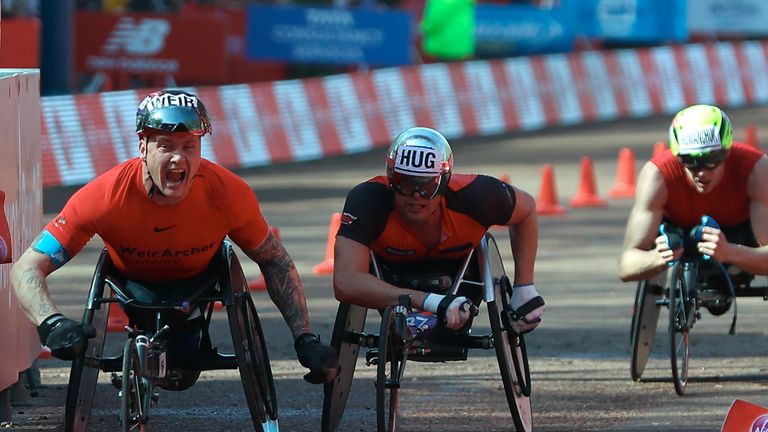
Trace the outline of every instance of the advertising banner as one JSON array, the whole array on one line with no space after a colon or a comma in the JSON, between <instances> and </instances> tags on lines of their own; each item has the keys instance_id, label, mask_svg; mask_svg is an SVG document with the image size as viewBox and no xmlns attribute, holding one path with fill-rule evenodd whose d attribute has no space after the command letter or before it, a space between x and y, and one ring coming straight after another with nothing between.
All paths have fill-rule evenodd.
<instances>
[{"instance_id":1,"label":"advertising banner","mask_svg":"<svg viewBox=\"0 0 768 432\"><path fill-rule=\"evenodd\" d=\"M481 57L496 57L560 52L567 52L573 49L576 25L572 15L568 9L560 8L546 10L524 5L507 5L479 4L476 8L476 54Z\"/></svg>"},{"instance_id":2,"label":"advertising banner","mask_svg":"<svg viewBox=\"0 0 768 432\"><path fill-rule=\"evenodd\" d=\"M567 8L577 17L579 27L578 32L588 37L608 40L634 42L684 41L688 39L687 21L681 17L686 17L686 8L689 3L697 3L684 0L561 0L562 7Z\"/></svg>"},{"instance_id":3,"label":"advertising banner","mask_svg":"<svg viewBox=\"0 0 768 432\"><path fill-rule=\"evenodd\" d=\"M158 14L154 15L142 14L121 15L106 13L81 11L76 13L76 71L89 73L108 72L143 75L173 76L180 83L222 83L227 77L227 58L226 41L228 26L228 17L223 14L188 13L177 15Z\"/></svg>"},{"instance_id":4,"label":"advertising banner","mask_svg":"<svg viewBox=\"0 0 768 432\"><path fill-rule=\"evenodd\" d=\"M689 32L694 33L712 33L760 36L768 35L768 3L764 0L697 0L688 3L687 23Z\"/></svg>"},{"instance_id":5,"label":"advertising banner","mask_svg":"<svg viewBox=\"0 0 768 432\"><path fill-rule=\"evenodd\" d=\"M411 64L412 34L412 20L407 12L393 10L383 11L344 9L285 7L275 7L251 4L248 9L248 25L246 33L246 56L255 60L276 60L305 63L356 65L364 64L376 66L400 66Z\"/></svg>"},{"instance_id":6,"label":"advertising banner","mask_svg":"<svg viewBox=\"0 0 768 432\"><path fill-rule=\"evenodd\" d=\"M39 66L40 44L40 21L36 18L5 18L2 22L2 32L0 32L0 68L36 68Z\"/></svg>"}]
</instances>

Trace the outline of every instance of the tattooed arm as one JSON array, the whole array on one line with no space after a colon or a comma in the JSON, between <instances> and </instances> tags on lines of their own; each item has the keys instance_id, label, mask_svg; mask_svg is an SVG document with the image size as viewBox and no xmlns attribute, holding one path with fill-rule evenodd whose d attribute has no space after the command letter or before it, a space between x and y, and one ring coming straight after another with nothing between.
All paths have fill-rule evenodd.
<instances>
[{"instance_id":1,"label":"tattooed arm","mask_svg":"<svg viewBox=\"0 0 768 432\"><path fill-rule=\"evenodd\" d=\"M256 249L245 251L246 255L258 264L265 279L267 290L272 300L281 312L292 333L294 338L302 334L311 332L311 328L303 285L300 280L299 275L294 263L281 242L270 231L265 240Z\"/></svg>"},{"instance_id":2,"label":"tattooed arm","mask_svg":"<svg viewBox=\"0 0 768 432\"><path fill-rule=\"evenodd\" d=\"M48 316L59 312L49 295L46 281L46 277L60 266L55 265L53 260L47 255L39 252L29 247L13 266L10 273L11 283L22 309L30 321L37 326Z\"/></svg>"}]
</instances>

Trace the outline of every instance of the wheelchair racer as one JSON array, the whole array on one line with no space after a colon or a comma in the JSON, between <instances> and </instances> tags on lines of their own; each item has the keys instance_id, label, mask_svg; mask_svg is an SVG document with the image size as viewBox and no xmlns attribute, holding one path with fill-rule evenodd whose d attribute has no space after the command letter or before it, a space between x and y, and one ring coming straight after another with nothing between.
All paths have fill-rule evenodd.
<instances>
[{"instance_id":1,"label":"wheelchair racer","mask_svg":"<svg viewBox=\"0 0 768 432\"><path fill-rule=\"evenodd\" d=\"M538 243L538 225L534 199L526 192L487 175L452 174L453 158L451 147L442 134L430 128L412 127L397 136L389 148L386 160L386 176L377 176L356 186L348 193L335 242L333 283L336 297L339 301L375 309L398 305L398 295L410 295L412 307L435 313L446 329L459 330L472 318L466 304L472 302L467 297L440 293L439 287L448 288L435 279L426 284L434 289L389 283L369 273L370 251L386 265L425 269L464 257L478 245L490 226L508 225L515 266L511 305L522 317L512 323L518 333L529 332L539 325L545 305L534 284L534 266Z\"/></svg>"},{"instance_id":2,"label":"wheelchair racer","mask_svg":"<svg viewBox=\"0 0 768 432\"><path fill-rule=\"evenodd\" d=\"M702 216L708 215L722 227L703 226L701 240L696 245L698 252L730 266L729 273L768 274L768 221L768 158L758 150L733 140L731 123L726 113L716 106L706 105L693 105L682 110L676 114L669 128L669 148L654 157L644 165L638 177L635 201L627 222L623 249L619 264L619 275L622 281L639 281L653 278L683 254L683 246L671 250L666 236L657 234L662 221L687 232L699 224ZM710 309L713 314L723 314L728 308Z\"/></svg>"},{"instance_id":3,"label":"wheelchair racer","mask_svg":"<svg viewBox=\"0 0 768 432\"><path fill-rule=\"evenodd\" d=\"M11 281L24 313L37 326L41 342L50 348L54 356L66 360L74 359L84 351L88 338L95 335L94 329L67 318L57 309L48 292L46 277L74 257L94 235L99 235L117 269L127 279L126 288L139 298L154 298L169 290L183 290L185 286L201 278L227 235L246 255L258 264L264 276L270 297L281 312L293 336L299 362L310 370L304 379L317 384L333 380L338 370L336 353L312 332L303 287L294 263L282 244L271 232L261 212L256 194L244 181L225 168L201 157L201 138L213 131L203 102L192 94L177 90L164 90L147 95L139 105L136 117L139 156L114 167L77 191L60 212L41 232L11 269ZM168 338L169 346L186 341L194 345L200 334L172 333ZM186 382L179 389L188 387L192 383Z\"/></svg>"}]
</instances>

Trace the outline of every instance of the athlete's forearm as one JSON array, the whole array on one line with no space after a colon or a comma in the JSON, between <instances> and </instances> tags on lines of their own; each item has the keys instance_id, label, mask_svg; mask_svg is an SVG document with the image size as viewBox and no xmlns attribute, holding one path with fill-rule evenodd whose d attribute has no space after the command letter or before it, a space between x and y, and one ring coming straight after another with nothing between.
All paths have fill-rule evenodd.
<instances>
[{"instance_id":1,"label":"athlete's forearm","mask_svg":"<svg viewBox=\"0 0 768 432\"><path fill-rule=\"evenodd\" d=\"M58 312L52 300L49 295L46 280L46 274L39 269L29 265L22 261L18 261L13 267L10 274L11 284L21 307L26 316L33 324L38 325L47 317Z\"/></svg>"},{"instance_id":2,"label":"athlete's forearm","mask_svg":"<svg viewBox=\"0 0 768 432\"><path fill-rule=\"evenodd\" d=\"M411 295L411 306L415 308L422 308L426 296L425 292L396 287L368 273L357 271L347 271L339 270L337 265L337 269L334 273L334 291L336 299L341 302L353 304L371 309L383 309L388 306L394 306L398 304L399 295Z\"/></svg>"},{"instance_id":3,"label":"athlete's forearm","mask_svg":"<svg viewBox=\"0 0 768 432\"><path fill-rule=\"evenodd\" d=\"M755 248L737 244L732 244L732 251L725 261L726 262L733 265L746 272L756 275L768 275L768 246L756 247Z\"/></svg>"},{"instance_id":4,"label":"athlete's forearm","mask_svg":"<svg viewBox=\"0 0 768 432\"><path fill-rule=\"evenodd\" d=\"M250 251L245 251L247 255L258 264L264 277L268 293L271 299L280 311L291 331L294 338L303 333L311 332L311 327L304 289L294 263L281 243L270 233L265 241L257 249Z\"/></svg>"},{"instance_id":5,"label":"athlete's forearm","mask_svg":"<svg viewBox=\"0 0 768 432\"><path fill-rule=\"evenodd\" d=\"M282 260L261 265L260 266L264 276L268 293L270 297L282 314L294 337L307 332L311 332L311 327L304 289L302 285L297 270L289 257L287 260Z\"/></svg>"},{"instance_id":6,"label":"athlete's forearm","mask_svg":"<svg viewBox=\"0 0 768 432\"><path fill-rule=\"evenodd\" d=\"M516 225L509 227L510 243L513 256L515 269L514 274L514 284L517 285L529 284L534 282L534 269L538 246L538 223L535 214L531 214Z\"/></svg>"},{"instance_id":7,"label":"athlete's forearm","mask_svg":"<svg viewBox=\"0 0 768 432\"><path fill-rule=\"evenodd\" d=\"M657 275L665 268L664 262L655 249L647 250L642 250L635 248L628 248L622 253L619 263L619 277L623 282L647 280Z\"/></svg>"}]
</instances>

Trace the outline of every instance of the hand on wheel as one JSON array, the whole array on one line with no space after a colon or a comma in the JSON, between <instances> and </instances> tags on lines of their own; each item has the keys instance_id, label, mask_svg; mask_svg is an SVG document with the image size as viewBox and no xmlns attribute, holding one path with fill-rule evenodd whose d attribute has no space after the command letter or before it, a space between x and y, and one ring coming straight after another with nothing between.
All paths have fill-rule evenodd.
<instances>
[{"instance_id":1,"label":"hand on wheel","mask_svg":"<svg viewBox=\"0 0 768 432\"><path fill-rule=\"evenodd\" d=\"M474 316L474 306L471 301L466 296L444 295L429 293L425 299L422 308L427 311L436 313L440 323L444 324L448 329L457 330L461 328L466 324L468 320Z\"/></svg>"},{"instance_id":2,"label":"hand on wheel","mask_svg":"<svg viewBox=\"0 0 768 432\"><path fill-rule=\"evenodd\" d=\"M529 284L513 287L513 291L509 306L513 309L513 317L511 324L514 331L520 334L528 333L536 328L539 324L545 308L545 304L543 299L537 291L534 284Z\"/></svg>"},{"instance_id":3,"label":"hand on wheel","mask_svg":"<svg viewBox=\"0 0 768 432\"><path fill-rule=\"evenodd\" d=\"M53 356L63 360L74 360L83 354L87 346L87 340L96 336L96 329L87 324L83 324L67 318L58 312L46 318L37 328L41 343L49 348Z\"/></svg>"},{"instance_id":4,"label":"hand on wheel","mask_svg":"<svg viewBox=\"0 0 768 432\"><path fill-rule=\"evenodd\" d=\"M338 354L334 349L321 343L319 336L311 333L305 333L296 338L294 345L300 364L311 371L303 376L305 380L313 384L321 384L328 383L334 380L340 371L340 367L338 363Z\"/></svg>"}]
</instances>

